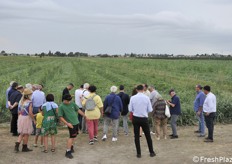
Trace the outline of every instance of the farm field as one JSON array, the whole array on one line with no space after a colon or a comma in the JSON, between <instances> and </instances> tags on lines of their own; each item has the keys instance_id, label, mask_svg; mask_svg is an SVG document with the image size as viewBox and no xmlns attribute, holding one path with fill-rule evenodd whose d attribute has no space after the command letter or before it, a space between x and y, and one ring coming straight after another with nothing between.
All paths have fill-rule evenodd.
<instances>
[{"instance_id":1,"label":"farm field","mask_svg":"<svg viewBox=\"0 0 232 164\"><path fill-rule=\"evenodd\" d=\"M75 89L85 82L96 85L98 94L104 99L109 92L109 88L113 85L119 86L120 84L124 85L128 94L131 94L133 87L137 84L146 83L149 85L154 85L165 99L169 99L168 91L172 88L174 88L181 100L182 110L183 114L178 123L182 125L190 125L194 123L194 115L192 107L195 96L195 84L210 85L212 88L212 92L216 94L218 102L218 110L217 121L222 122L231 122L232 116L232 112L230 111L232 108L232 70L231 61L221 60L175 60L153 59L119 58L51 58L47 57L43 58L29 57L0 57L0 105L1 111L0 122L3 122L7 117L5 110L5 93L10 81L14 80L23 85L27 83L37 83L45 85L44 92L47 93L54 93L56 102L60 103L62 90L65 88L68 83L73 82L76 88L70 92L74 94Z\"/></svg>"}]
</instances>

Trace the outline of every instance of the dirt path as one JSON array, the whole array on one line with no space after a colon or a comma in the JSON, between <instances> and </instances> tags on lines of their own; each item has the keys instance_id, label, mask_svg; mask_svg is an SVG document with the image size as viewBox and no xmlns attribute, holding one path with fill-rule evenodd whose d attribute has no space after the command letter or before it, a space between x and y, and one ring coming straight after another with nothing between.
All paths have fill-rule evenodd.
<instances>
[{"instance_id":1,"label":"dirt path","mask_svg":"<svg viewBox=\"0 0 232 164\"><path fill-rule=\"evenodd\" d=\"M17 139L17 137L12 137L9 132L9 125L0 125L0 163L8 164L9 163L25 163L36 164L47 163L51 164L55 163L68 164L115 164L113 163L122 164L134 164L139 163L143 164L156 163L186 164L193 163L193 156L216 157L223 157L232 158L232 125L217 125L215 128L215 143L204 143L203 138L199 138L192 132L198 127L184 127L178 128L180 138L176 140L169 140L171 139L157 141L153 135L153 143L157 156L153 158L149 157L149 153L147 147L144 135L141 140L142 155L142 159L137 159L135 155L136 155L133 137L132 128L129 136L124 136L121 132L116 143L111 143L111 131L108 136L109 139L105 142L100 141L92 146L88 145L88 136L84 134L78 135L75 148L74 159L68 159L64 157L64 155L66 148L66 139L68 135L68 132L66 128L60 128L57 137L57 148L55 153L50 152L46 154L41 152L41 148L33 148L33 152L25 153L20 152L18 153L14 153L14 143ZM34 137L30 136L29 147L32 148ZM99 139L102 133L100 130ZM170 132L170 127L168 131Z\"/></svg>"}]
</instances>

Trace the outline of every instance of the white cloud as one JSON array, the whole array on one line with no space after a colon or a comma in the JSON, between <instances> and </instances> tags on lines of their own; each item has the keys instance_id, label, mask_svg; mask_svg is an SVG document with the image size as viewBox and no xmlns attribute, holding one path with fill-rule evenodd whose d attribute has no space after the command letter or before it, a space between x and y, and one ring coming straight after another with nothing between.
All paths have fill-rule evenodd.
<instances>
[{"instance_id":1,"label":"white cloud","mask_svg":"<svg viewBox=\"0 0 232 164\"><path fill-rule=\"evenodd\" d=\"M148 12L146 9L150 7L148 3L155 5L154 1L149 1L145 3L148 6L141 5L135 0L133 6L139 7L139 13L129 7L118 9L118 14L114 13L117 6L104 6L103 2L110 3L102 0L99 5L94 3L99 10L90 12L84 12L89 9L80 7L75 11L75 7L82 3L85 6L84 2L78 1L79 2L72 1L73 5L64 3L67 1L37 0L12 1L0 0L0 25L1 29L0 36L2 35L10 41L11 40L21 45L13 49L10 43L4 45L0 45L0 49L6 49L10 51L23 52L29 51L34 52L48 51L48 49L66 51L84 51L92 53L115 53L134 52L161 53L165 52L174 53L184 53L193 54L199 51L204 51L204 46L206 51L214 52L223 50L227 51L231 51L229 44L232 42L232 23L228 13L232 14L228 7L216 0L212 2L208 0L192 2L191 0L190 6L186 1L180 0L176 0L177 4L172 2L165 7L164 1L157 1L161 4L155 8L155 12ZM199 6L199 10L195 9L192 4ZM183 6L179 7L178 2L183 2ZM120 8L124 1L119 0ZM107 8L106 12L102 11L103 7ZM225 9L219 13L214 11ZM222 0L230 4L229 1ZM111 8L113 12L109 12Z\"/></svg>"}]
</instances>

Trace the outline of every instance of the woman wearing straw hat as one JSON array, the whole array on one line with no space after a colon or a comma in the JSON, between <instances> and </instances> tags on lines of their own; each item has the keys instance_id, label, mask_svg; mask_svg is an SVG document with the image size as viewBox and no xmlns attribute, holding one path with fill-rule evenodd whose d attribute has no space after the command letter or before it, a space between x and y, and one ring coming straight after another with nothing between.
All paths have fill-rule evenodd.
<instances>
[{"instance_id":1,"label":"woman wearing straw hat","mask_svg":"<svg viewBox=\"0 0 232 164\"><path fill-rule=\"evenodd\" d=\"M20 134L18 138L18 140L15 144L15 152L18 152L19 150L19 146L22 140L23 142L22 152L26 152L33 151L27 147L28 139L29 139L29 135L32 133L33 129L31 122L33 121L35 124L35 120L32 111L32 104L31 100L32 92L31 90L26 88L23 92L23 95L19 103L18 114L19 112L18 125L18 133Z\"/></svg>"}]
</instances>

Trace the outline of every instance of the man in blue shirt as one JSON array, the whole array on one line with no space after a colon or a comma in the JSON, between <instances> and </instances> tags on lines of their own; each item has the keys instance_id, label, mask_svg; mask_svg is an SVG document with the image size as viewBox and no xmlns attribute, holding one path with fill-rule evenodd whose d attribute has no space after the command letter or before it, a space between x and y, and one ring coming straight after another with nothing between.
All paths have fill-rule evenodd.
<instances>
[{"instance_id":1,"label":"man in blue shirt","mask_svg":"<svg viewBox=\"0 0 232 164\"><path fill-rule=\"evenodd\" d=\"M171 139L175 139L178 138L176 126L176 124L178 117L181 113L180 99L179 98L176 94L174 90L172 88L169 92L169 94L171 97L171 101L168 100L167 102L170 106L171 121L172 133L170 136L171 136Z\"/></svg>"},{"instance_id":2,"label":"man in blue shirt","mask_svg":"<svg viewBox=\"0 0 232 164\"><path fill-rule=\"evenodd\" d=\"M205 135L205 124L203 112L203 106L205 99L205 95L202 90L202 86L200 85L196 85L196 90L197 94L194 102L194 110L198 119L199 123L199 130L195 131L195 133L200 133L199 137L204 137Z\"/></svg>"},{"instance_id":3,"label":"man in blue shirt","mask_svg":"<svg viewBox=\"0 0 232 164\"><path fill-rule=\"evenodd\" d=\"M154 157L156 155L153 149L153 145L150 133L149 125L148 120L148 113L152 112L153 109L152 108L151 103L149 97L143 94L144 89L142 85L138 85L137 88L137 94L131 97L130 103L129 106L129 111L133 113L133 117L132 121L134 128L135 144L137 152L137 157L140 158L141 158L140 138L140 127L142 127L142 129L144 132L147 142L150 154L150 157Z\"/></svg>"}]
</instances>

